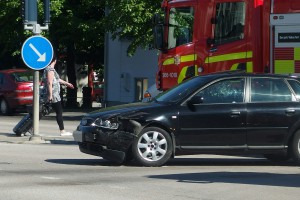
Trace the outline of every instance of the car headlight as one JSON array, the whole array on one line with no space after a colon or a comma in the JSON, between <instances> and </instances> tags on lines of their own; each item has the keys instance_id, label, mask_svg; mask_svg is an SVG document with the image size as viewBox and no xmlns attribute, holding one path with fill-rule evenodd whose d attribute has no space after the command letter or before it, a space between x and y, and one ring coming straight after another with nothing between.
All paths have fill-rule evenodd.
<instances>
[{"instance_id":1,"label":"car headlight","mask_svg":"<svg viewBox=\"0 0 300 200\"><path fill-rule=\"evenodd\" d=\"M104 121L102 119L98 118L97 118L92 125L94 126L98 126L102 128L111 129L115 130L118 129L119 125L118 122L112 119L108 119Z\"/></svg>"}]
</instances>

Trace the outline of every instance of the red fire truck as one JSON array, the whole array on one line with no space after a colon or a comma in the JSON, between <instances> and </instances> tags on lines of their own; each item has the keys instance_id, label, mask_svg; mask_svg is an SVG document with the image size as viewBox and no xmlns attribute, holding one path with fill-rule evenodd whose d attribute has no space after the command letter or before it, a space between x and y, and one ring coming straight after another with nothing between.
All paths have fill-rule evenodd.
<instances>
[{"instance_id":1,"label":"red fire truck","mask_svg":"<svg viewBox=\"0 0 300 200\"><path fill-rule=\"evenodd\" d=\"M288 74L300 73L300 0L163 0L162 4L163 18L156 14L154 18L155 26L154 31L155 47L160 50L158 69L156 80L158 89L165 90L175 85L192 76L205 74L219 71L240 69L250 72L284 73Z\"/></svg>"}]
</instances>

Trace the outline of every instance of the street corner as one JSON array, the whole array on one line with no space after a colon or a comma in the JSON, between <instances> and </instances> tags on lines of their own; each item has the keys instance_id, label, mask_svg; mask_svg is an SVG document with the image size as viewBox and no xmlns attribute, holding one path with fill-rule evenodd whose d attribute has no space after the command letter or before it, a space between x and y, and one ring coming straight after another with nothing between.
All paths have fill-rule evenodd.
<instances>
[{"instance_id":1,"label":"street corner","mask_svg":"<svg viewBox=\"0 0 300 200\"><path fill-rule=\"evenodd\" d=\"M72 136L42 136L44 135L33 136L30 134L28 134L28 133L24 135L18 136L16 134L10 133L0 133L0 143L4 143L21 144L62 144L66 145L77 144L77 142L75 142Z\"/></svg>"},{"instance_id":2,"label":"street corner","mask_svg":"<svg viewBox=\"0 0 300 200\"><path fill-rule=\"evenodd\" d=\"M30 136L29 135L19 136L15 135L17 134L11 133L0 133L0 142L5 143L14 143L18 144L23 143L27 141L29 141Z\"/></svg>"},{"instance_id":3,"label":"street corner","mask_svg":"<svg viewBox=\"0 0 300 200\"><path fill-rule=\"evenodd\" d=\"M76 140L75 142L73 136L42 136L42 139L48 144L56 144L69 145L73 145L77 144Z\"/></svg>"}]
</instances>

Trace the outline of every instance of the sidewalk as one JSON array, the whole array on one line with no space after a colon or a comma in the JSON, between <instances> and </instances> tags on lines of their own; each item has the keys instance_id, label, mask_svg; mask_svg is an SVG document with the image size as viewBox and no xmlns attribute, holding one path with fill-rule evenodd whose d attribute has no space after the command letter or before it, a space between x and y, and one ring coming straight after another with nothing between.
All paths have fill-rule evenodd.
<instances>
[{"instance_id":1,"label":"sidewalk","mask_svg":"<svg viewBox=\"0 0 300 200\"><path fill-rule=\"evenodd\" d=\"M14 134L6 134L0 133L0 143L4 143L23 144L76 144L78 143L74 141L73 136L35 136L33 137L29 134L28 133L24 136L17 136Z\"/></svg>"},{"instance_id":2,"label":"sidewalk","mask_svg":"<svg viewBox=\"0 0 300 200\"><path fill-rule=\"evenodd\" d=\"M13 133L9 133L0 133L0 143L4 143L23 144L65 144L78 144L74 140L73 136L50 136L44 135L40 132L38 136L33 137L28 133L27 132L25 136L17 136ZM93 109L64 109L63 115L64 121L77 121L79 122L84 114L97 109L91 108ZM51 113L50 115L43 117L49 120L55 120L55 113Z\"/></svg>"}]
</instances>

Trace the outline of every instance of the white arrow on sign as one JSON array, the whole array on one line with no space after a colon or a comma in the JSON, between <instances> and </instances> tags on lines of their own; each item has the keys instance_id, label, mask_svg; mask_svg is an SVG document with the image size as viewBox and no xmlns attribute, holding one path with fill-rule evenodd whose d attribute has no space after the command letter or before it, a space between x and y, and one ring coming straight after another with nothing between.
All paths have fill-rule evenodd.
<instances>
[{"instance_id":1,"label":"white arrow on sign","mask_svg":"<svg viewBox=\"0 0 300 200\"><path fill-rule=\"evenodd\" d=\"M32 43L29 44L29 45L36 54L38 55L39 59L37 61L41 62L45 62L46 60L46 53L43 54L43 55L36 49Z\"/></svg>"}]
</instances>

